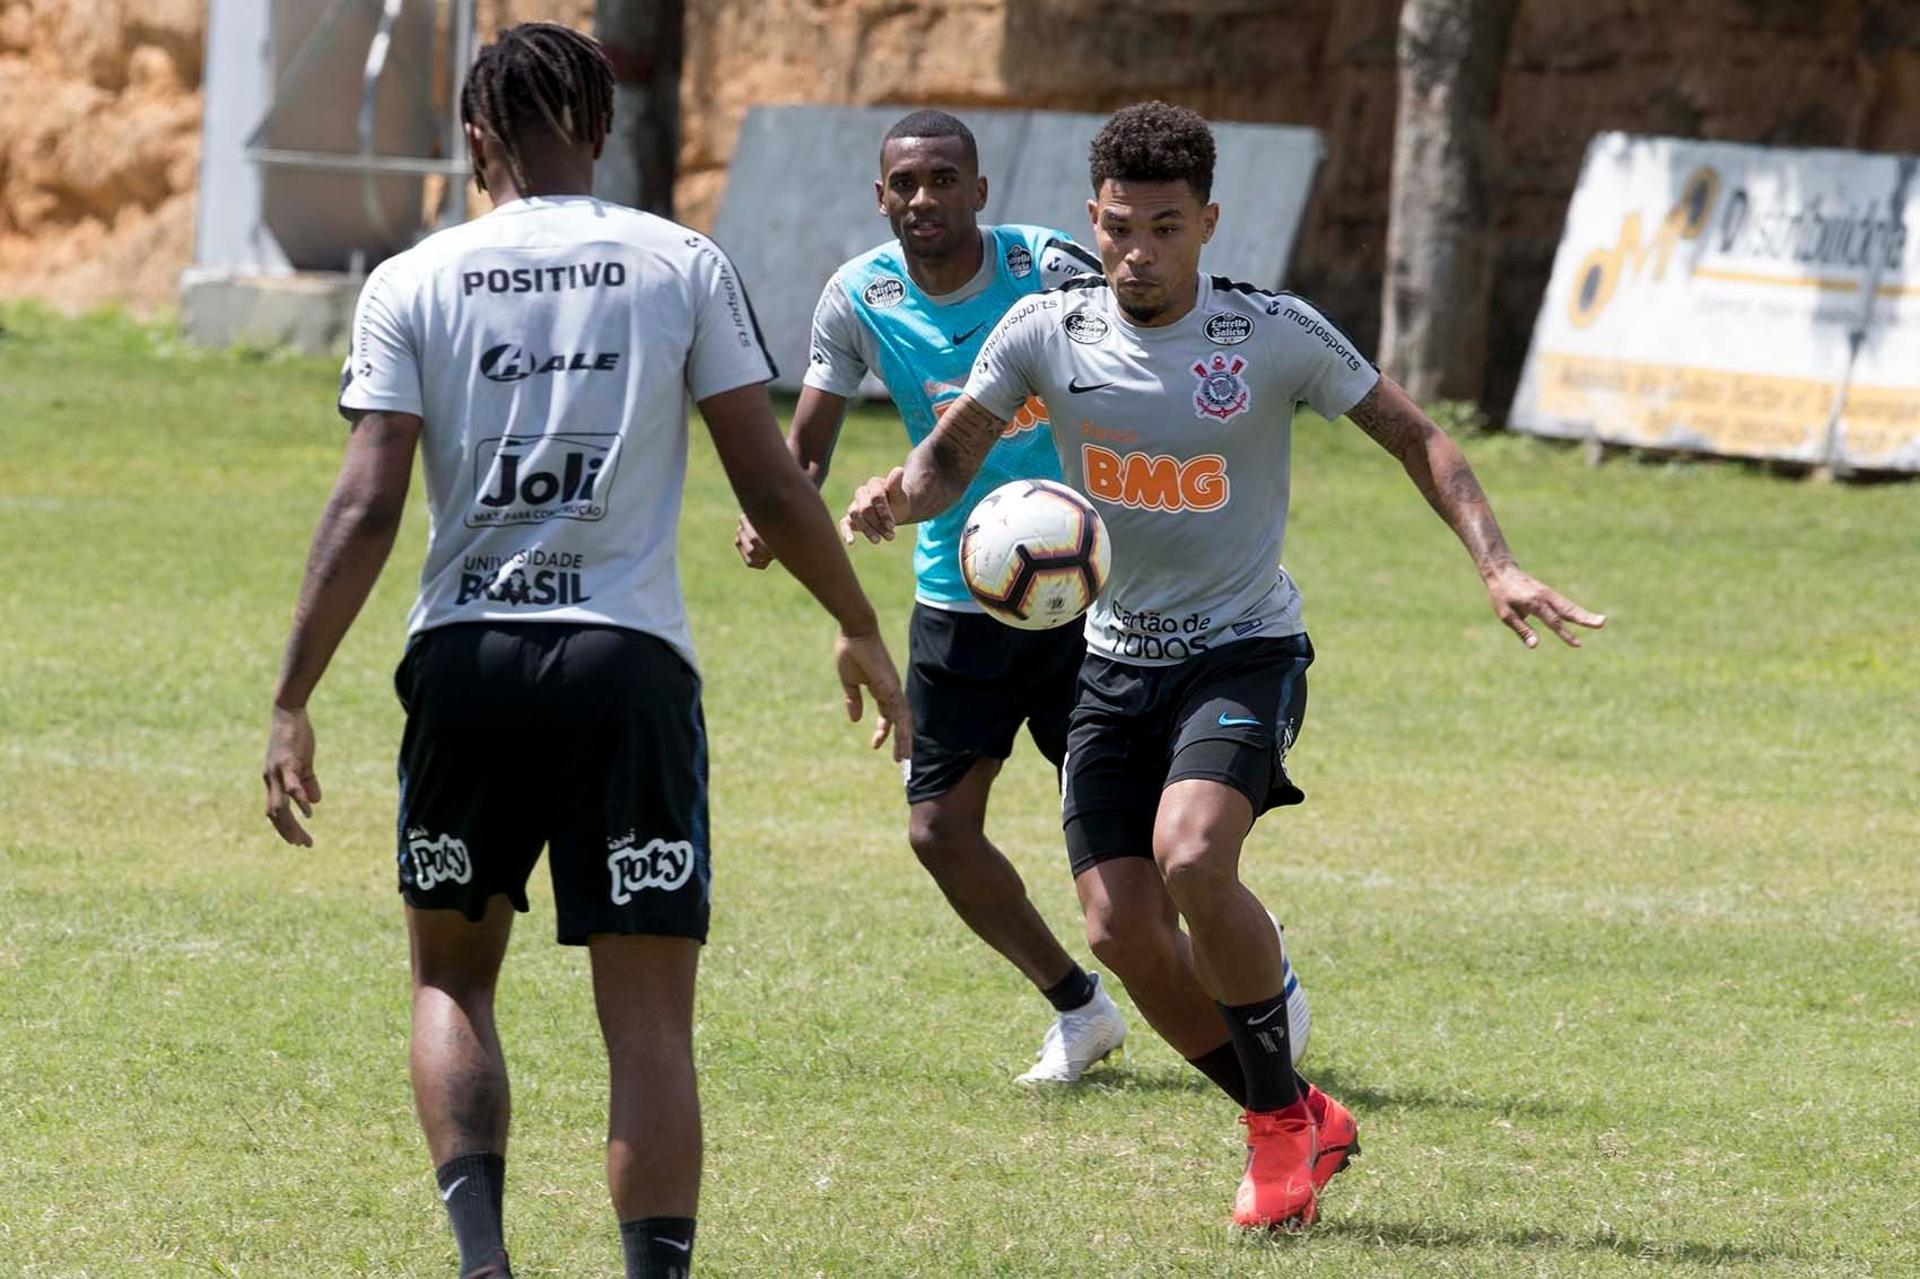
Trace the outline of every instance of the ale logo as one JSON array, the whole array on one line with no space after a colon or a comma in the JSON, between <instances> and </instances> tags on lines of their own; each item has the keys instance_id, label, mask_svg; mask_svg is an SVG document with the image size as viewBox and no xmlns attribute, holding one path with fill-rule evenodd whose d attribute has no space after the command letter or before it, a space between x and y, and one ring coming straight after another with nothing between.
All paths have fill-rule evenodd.
<instances>
[{"instance_id":1,"label":"ale logo","mask_svg":"<svg viewBox=\"0 0 1920 1279\"><path fill-rule=\"evenodd\" d=\"M1637 211L1626 216L1614 246L1593 251L1580 263L1568 305L1569 320L1578 328L1590 325L1612 298L1623 275L1639 279L1651 264L1653 281L1662 280L1676 245L1682 240L1691 241L1702 235L1711 217L1718 193L1719 175L1712 167L1701 167L1687 179L1679 201L1667 212L1650 242L1643 237L1642 215Z\"/></svg>"},{"instance_id":2,"label":"ale logo","mask_svg":"<svg viewBox=\"0 0 1920 1279\"><path fill-rule=\"evenodd\" d=\"M474 498L465 517L465 526L474 528L543 523L555 519L597 521L606 514L605 495L612 486L621 438L618 434L553 433L527 437L496 437L481 441L475 455Z\"/></svg>"},{"instance_id":3,"label":"ale logo","mask_svg":"<svg viewBox=\"0 0 1920 1279\"><path fill-rule=\"evenodd\" d=\"M569 372L613 371L618 367L619 352L574 352L542 356L519 344L510 342L493 345L482 353L479 364L481 374L492 381L506 383L520 381L532 376Z\"/></svg>"}]
</instances>

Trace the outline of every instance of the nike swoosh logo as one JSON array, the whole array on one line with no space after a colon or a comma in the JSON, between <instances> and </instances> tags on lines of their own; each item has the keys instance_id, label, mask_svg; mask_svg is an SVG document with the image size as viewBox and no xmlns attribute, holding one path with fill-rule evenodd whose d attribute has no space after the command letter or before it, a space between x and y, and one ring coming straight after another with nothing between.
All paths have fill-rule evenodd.
<instances>
[{"instance_id":1,"label":"nike swoosh logo","mask_svg":"<svg viewBox=\"0 0 1920 1279\"><path fill-rule=\"evenodd\" d=\"M1113 386L1113 382L1106 382L1094 384L1082 385L1078 383L1077 378L1070 378L1068 389L1072 393L1076 394L1089 392Z\"/></svg>"},{"instance_id":2,"label":"nike swoosh logo","mask_svg":"<svg viewBox=\"0 0 1920 1279\"><path fill-rule=\"evenodd\" d=\"M445 1189L441 1195L443 1202L449 1202L452 1195L468 1178L465 1174Z\"/></svg>"},{"instance_id":3,"label":"nike swoosh logo","mask_svg":"<svg viewBox=\"0 0 1920 1279\"><path fill-rule=\"evenodd\" d=\"M1231 718L1223 711L1218 717L1218 725L1223 727L1244 726L1261 726L1261 721L1256 718Z\"/></svg>"},{"instance_id":4,"label":"nike swoosh logo","mask_svg":"<svg viewBox=\"0 0 1920 1279\"><path fill-rule=\"evenodd\" d=\"M984 327L984 321L962 334L951 335L952 344L957 347L968 341Z\"/></svg>"},{"instance_id":5,"label":"nike swoosh logo","mask_svg":"<svg viewBox=\"0 0 1920 1279\"><path fill-rule=\"evenodd\" d=\"M654 1236L653 1240L671 1247L683 1253L690 1253L691 1243L680 1241L664 1237Z\"/></svg>"},{"instance_id":6,"label":"nike swoosh logo","mask_svg":"<svg viewBox=\"0 0 1920 1279\"><path fill-rule=\"evenodd\" d=\"M1257 1026L1263 1024L1279 1013L1285 1011L1286 1005L1284 1001L1260 1018L1251 1018L1247 1021L1250 1026Z\"/></svg>"}]
</instances>

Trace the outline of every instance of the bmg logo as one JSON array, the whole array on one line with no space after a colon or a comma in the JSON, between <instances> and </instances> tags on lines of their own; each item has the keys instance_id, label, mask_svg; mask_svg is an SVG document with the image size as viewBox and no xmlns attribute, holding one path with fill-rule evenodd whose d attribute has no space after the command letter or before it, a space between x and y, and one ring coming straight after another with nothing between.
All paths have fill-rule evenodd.
<instances>
[{"instance_id":1,"label":"bmg logo","mask_svg":"<svg viewBox=\"0 0 1920 1279\"><path fill-rule=\"evenodd\" d=\"M694 862L694 850L690 841L649 840L644 846L636 847L637 837L631 833L609 841L608 865L611 878L611 901L617 905L626 905L638 893L650 889L671 892L681 888L690 878Z\"/></svg>"},{"instance_id":2,"label":"bmg logo","mask_svg":"<svg viewBox=\"0 0 1920 1279\"><path fill-rule=\"evenodd\" d=\"M617 434L556 433L526 437L497 437L481 441L475 455L475 493L465 519L466 526L475 528L542 523L554 519L597 521L606 514L605 494L612 484L621 437Z\"/></svg>"},{"instance_id":3,"label":"bmg logo","mask_svg":"<svg viewBox=\"0 0 1920 1279\"><path fill-rule=\"evenodd\" d=\"M1628 273L1637 279L1652 260L1654 281L1661 280L1677 242L1697 239L1707 227L1718 194L1719 176L1712 167L1700 167L1686 181L1679 202L1666 214L1651 244L1642 242L1642 216L1637 212L1625 217L1615 246L1591 252L1577 270L1574 290L1568 302L1569 318L1576 327L1588 327L1611 299L1622 275Z\"/></svg>"}]
</instances>

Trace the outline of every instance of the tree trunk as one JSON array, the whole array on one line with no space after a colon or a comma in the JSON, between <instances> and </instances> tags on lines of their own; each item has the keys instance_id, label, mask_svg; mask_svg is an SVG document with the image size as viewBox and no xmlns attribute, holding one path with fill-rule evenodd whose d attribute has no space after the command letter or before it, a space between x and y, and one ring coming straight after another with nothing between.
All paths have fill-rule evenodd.
<instances>
[{"instance_id":1,"label":"tree trunk","mask_svg":"<svg viewBox=\"0 0 1920 1279\"><path fill-rule=\"evenodd\" d=\"M613 127L595 177L596 195L671 218L679 136L679 88L683 44L684 0L596 0L595 31L615 66L616 86Z\"/></svg>"},{"instance_id":2,"label":"tree trunk","mask_svg":"<svg viewBox=\"0 0 1920 1279\"><path fill-rule=\"evenodd\" d=\"M1518 0L1404 0L1398 42L1399 81L1381 340L1382 367L1420 401L1443 398L1477 401L1483 392L1492 279L1490 160L1493 114L1508 37Z\"/></svg>"}]
</instances>

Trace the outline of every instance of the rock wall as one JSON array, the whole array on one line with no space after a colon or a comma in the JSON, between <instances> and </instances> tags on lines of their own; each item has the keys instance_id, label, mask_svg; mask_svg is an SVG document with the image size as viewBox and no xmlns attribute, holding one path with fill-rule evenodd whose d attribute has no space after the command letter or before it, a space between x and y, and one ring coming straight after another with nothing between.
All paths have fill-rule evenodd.
<instances>
[{"instance_id":1,"label":"rock wall","mask_svg":"<svg viewBox=\"0 0 1920 1279\"><path fill-rule=\"evenodd\" d=\"M943 104L1103 110L1150 95L1183 101L1218 119L1313 124L1327 136L1328 157L1296 258L1295 280L1370 345L1377 333L1395 98L1395 0L687 0L678 209L695 226L711 226L740 122L753 103ZM1498 267L1491 358L1496 398L1512 383L1587 139L1603 128L1771 143L1920 151L1920 2L1905 0L1521 0L1496 117ZM165 307L190 252L205 0L0 0L0 295L35 294L72 307L113 300ZM480 31L531 18L590 24L594 0L481 0Z\"/></svg>"}]
</instances>

